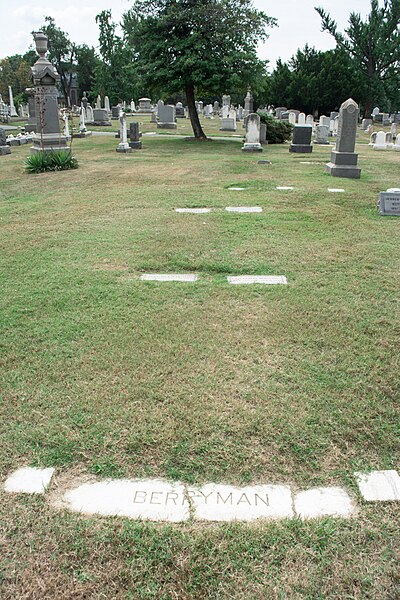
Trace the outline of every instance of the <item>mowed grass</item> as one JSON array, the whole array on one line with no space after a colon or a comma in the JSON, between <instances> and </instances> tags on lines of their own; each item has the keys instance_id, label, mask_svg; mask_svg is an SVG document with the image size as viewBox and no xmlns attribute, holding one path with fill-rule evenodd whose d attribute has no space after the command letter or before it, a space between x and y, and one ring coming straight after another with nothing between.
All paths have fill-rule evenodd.
<instances>
[{"instance_id":1,"label":"mowed grass","mask_svg":"<svg viewBox=\"0 0 400 600\"><path fill-rule=\"evenodd\" d=\"M312 155L289 155L288 145L266 147L262 156L242 153L240 140L194 143L180 139L143 137L144 149L125 156L114 152L118 142L109 135L74 141L79 170L34 176L22 173L27 147L16 148L0 161L1 326L0 347L2 366L0 470L3 476L22 465L56 466L59 474L95 473L100 477L163 477L195 483L290 483L294 490L318 485L345 485L362 505L354 484L353 470L399 468L398 371L399 318L398 313L400 219L378 217L376 206L379 191L399 186L399 155L359 146L362 180L333 179L323 172L331 149L315 146ZM396 507L361 507L359 517L349 522L328 519L320 522L222 526L162 526L137 524L117 519L85 519L57 512L44 499L9 497L2 493L3 580L5 597L38 598L395 598L400 593L395 564ZM226 276L232 274L287 275L289 286L228 286ZM197 273L201 279L194 284L140 282L142 272ZM263 206L262 214L228 214L223 208L238 205ZM174 207L213 207L209 215L176 214ZM329 187L346 189L342 195L327 192ZM293 191L278 191L275 186L295 186ZM273 165L257 165L260 158L271 160ZM228 191L229 186L245 187L241 192Z\"/></svg>"}]
</instances>

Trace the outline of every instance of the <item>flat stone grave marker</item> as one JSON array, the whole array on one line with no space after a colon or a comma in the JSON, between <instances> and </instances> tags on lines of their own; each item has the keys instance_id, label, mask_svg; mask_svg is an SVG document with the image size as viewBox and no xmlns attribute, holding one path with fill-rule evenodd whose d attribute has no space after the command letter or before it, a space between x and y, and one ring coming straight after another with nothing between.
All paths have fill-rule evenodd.
<instances>
[{"instance_id":1,"label":"flat stone grave marker","mask_svg":"<svg viewBox=\"0 0 400 600\"><path fill-rule=\"evenodd\" d=\"M233 191L241 191L245 190L245 188L239 187L229 187L228 190Z\"/></svg>"},{"instance_id":2,"label":"flat stone grave marker","mask_svg":"<svg viewBox=\"0 0 400 600\"><path fill-rule=\"evenodd\" d=\"M143 281L148 281L169 282L194 282L198 280L198 276L193 274L144 274L139 278Z\"/></svg>"},{"instance_id":3,"label":"flat stone grave marker","mask_svg":"<svg viewBox=\"0 0 400 600\"><path fill-rule=\"evenodd\" d=\"M400 216L400 190L393 189L393 191L389 190L385 192L380 192L379 196L378 207L379 214L383 216Z\"/></svg>"},{"instance_id":4,"label":"flat stone grave marker","mask_svg":"<svg viewBox=\"0 0 400 600\"><path fill-rule=\"evenodd\" d=\"M174 210L178 213L186 213L199 214L203 214L210 213L212 209L206 208L177 208Z\"/></svg>"},{"instance_id":5,"label":"flat stone grave marker","mask_svg":"<svg viewBox=\"0 0 400 600\"><path fill-rule=\"evenodd\" d=\"M4 485L5 491L19 493L43 494L49 485L55 470L54 468L49 468L43 469L37 468L25 467L17 470L8 477Z\"/></svg>"},{"instance_id":6,"label":"flat stone grave marker","mask_svg":"<svg viewBox=\"0 0 400 600\"><path fill-rule=\"evenodd\" d=\"M264 210L260 207L251 207L241 206L239 207L226 207L225 210L229 212L244 213L260 213Z\"/></svg>"},{"instance_id":7,"label":"flat stone grave marker","mask_svg":"<svg viewBox=\"0 0 400 600\"><path fill-rule=\"evenodd\" d=\"M349 495L342 488L334 487L328 487L324 488L317 488L301 492L296 495L294 501L295 511L302 519L317 518L327 516L332 516L349 517L355 510L353 502Z\"/></svg>"},{"instance_id":8,"label":"flat stone grave marker","mask_svg":"<svg viewBox=\"0 0 400 600\"><path fill-rule=\"evenodd\" d=\"M356 472L355 475L360 492L365 501L400 501L400 477L396 470L384 470L382 471L373 471L369 473Z\"/></svg>"},{"instance_id":9,"label":"flat stone grave marker","mask_svg":"<svg viewBox=\"0 0 400 600\"><path fill-rule=\"evenodd\" d=\"M108 516L121 516L146 520L159 521L180 522L188 520L190 514L189 505L185 500L185 487L179 483L170 483L159 480L114 480L101 482L84 484L65 493L64 501L70 510L87 514L96 514Z\"/></svg>"},{"instance_id":10,"label":"flat stone grave marker","mask_svg":"<svg viewBox=\"0 0 400 600\"><path fill-rule=\"evenodd\" d=\"M259 519L277 519L293 517L292 496L290 487L283 485L267 485L249 486L240 488L227 485L207 484L198 490L188 490L195 509L195 520L218 521L253 521Z\"/></svg>"},{"instance_id":11,"label":"flat stone grave marker","mask_svg":"<svg viewBox=\"0 0 400 600\"><path fill-rule=\"evenodd\" d=\"M295 189L293 188L295 187L287 186L278 186L277 185L276 190L283 191L287 191Z\"/></svg>"},{"instance_id":12,"label":"flat stone grave marker","mask_svg":"<svg viewBox=\"0 0 400 600\"><path fill-rule=\"evenodd\" d=\"M272 285L287 284L287 280L285 276L263 276L250 275L246 276L228 276L227 279L229 283L234 285L249 284L261 284Z\"/></svg>"},{"instance_id":13,"label":"flat stone grave marker","mask_svg":"<svg viewBox=\"0 0 400 600\"><path fill-rule=\"evenodd\" d=\"M333 193L342 193L346 191L344 189L336 188L328 188L328 192Z\"/></svg>"}]
</instances>

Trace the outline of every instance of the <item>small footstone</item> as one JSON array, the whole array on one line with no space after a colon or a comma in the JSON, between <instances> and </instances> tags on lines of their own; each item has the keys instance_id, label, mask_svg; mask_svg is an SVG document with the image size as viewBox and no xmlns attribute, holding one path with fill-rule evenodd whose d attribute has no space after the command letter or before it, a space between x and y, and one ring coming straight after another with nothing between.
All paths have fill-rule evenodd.
<instances>
[{"instance_id":1,"label":"small footstone","mask_svg":"<svg viewBox=\"0 0 400 600\"><path fill-rule=\"evenodd\" d=\"M198 279L197 275L191 274L144 274L139 278L143 281L149 281L170 282L194 282Z\"/></svg>"},{"instance_id":2,"label":"small footstone","mask_svg":"<svg viewBox=\"0 0 400 600\"><path fill-rule=\"evenodd\" d=\"M9 476L4 485L5 491L9 492L35 494L43 494L50 483L52 477L55 469L51 468L42 469L26 467L16 471Z\"/></svg>"},{"instance_id":3,"label":"small footstone","mask_svg":"<svg viewBox=\"0 0 400 600\"><path fill-rule=\"evenodd\" d=\"M277 186L276 189L282 191L293 190L294 188L290 186Z\"/></svg>"},{"instance_id":4,"label":"small footstone","mask_svg":"<svg viewBox=\"0 0 400 600\"><path fill-rule=\"evenodd\" d=\"M242 206L240 207L226 207L225 210L229 212L244 213L261 213L263 209L260 207L248 207Z\"/></svg>"},{"instance_id":5,"label":"small footstone","mask_svg":"<svg viewBox=\"0 0 400 600\"><path fill-rule=\"evenodd\" d=\"M207 484L199 489L189 489L188 493L195 509L195 516L196 520L217 521L253 521L259 519L277 519L293 517L292 500L291 490L289 486L281 485L267 485L249 486L240 488L226 485Z\"/></svg>"},{"instance_id":6,"label":"small footstone","mask_svg":"<svg viewBox=\"0 0 400 600\"><path fill-rule=\"evenodd\" d=\"M206 208L177 208L174 210L178 213L182 213L201 214L210 213L212 209Z\"/></svg>"},{"instance_id":7,"label":"small footstone","mask_svg":"<svg viewBox=\"0 0 400 600\"><path fill-rule=\"evenodd\" d=\"M238 187L229 187L228 190L233 191L242 191L246 188Z\"/></svg>"},{"instance_id":8,"label":"small footstone","mask_svg":"<svg viewBox=\"0 0 400 600\"><path fill-rule=\"evenodd\" d=\"M238 285L243 284L263 284L272 285L283 284L287 284L287 280L285 276L228 276L227 279L230 284Z\"/></svg>"},{"instance_id":9,"label":"small footstone","mask_svg":"<svg viewBox=\"0 0 400 600\"><path fill-rule=\"evenodd\" d=\"M257 164L264 165L264 164L267 165L272 164L271 161L267 160L259 160Z\"/></svg>"},{"instance_id":10,"label":"small footstone","mask_svg":"<svg viewBox=\"0 0 400 600\"><path fill-rule=\"evenodd\" d=\"M342 193L346 191L344 189L328 188L328 192L335 193Z\"/></svg>"},{"instance_id":11,"label":"small footstone","mask_svg":"<svg viewBox=\"0 0 400 600\"><path fill-rule=\"evenodd\" d=\"M382 471L373 471L367 474L356 471L355 475L361 494L366 501L400 501L400 477L396 470L386 470Z\"/></svg>"},{"instance_id":12,"label":"small footstone","mask_svg":"<svg viewBox=\"0 0 400 600\"><path fill-rule=\"evenodd\" d=\"M295 511L302 519L317 518L327 516L349 517L354 512L355 508L352 500L344 489L336 487L328 487L326 488L316 488L301 492L296 495L294 501Z\"/></svg>"}]
</instances>

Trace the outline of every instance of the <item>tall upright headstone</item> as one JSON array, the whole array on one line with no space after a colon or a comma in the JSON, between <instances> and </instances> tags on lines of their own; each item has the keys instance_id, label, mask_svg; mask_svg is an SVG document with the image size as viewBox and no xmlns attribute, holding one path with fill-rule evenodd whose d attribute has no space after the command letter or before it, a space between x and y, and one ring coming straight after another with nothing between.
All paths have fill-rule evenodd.
<instances>
[{"instance_id":1,"label":"tall upright headstone","mask_svg":"<svg viewBox=\"0 0 400 600\"><path fill-rule=\"evenodd\" d=\"M104 101L104 105L105 111L106 109L109 114L111 112L110 105L109 97L107 96L105 96Z\"/></svg>"},{"instance_id":2,"label":"tall upright headstone","mask_svg":"<svg viewBox=\"0 0 400 600\"><path fill-rule=\"evenodd\" d=\"M253 109L254 103L253 94L252 96L251 88L249 87L244 101L245 103L244 111L244 115L246 116L252 113L253 113L254 107Z\"/></svg>"},{"instance_id":3,"label":"tall upright headstone","mask_svg":"<svg viewBox=\"0 0 400 600\"><path fill-rule=\"evenodd\" d=\"M158 104L158 119L157 128L164 129L176 129L177 127L175 110L175 106L170 105Z\"/></svg>"},{"instance_id":4,"label":"tall upright headstone","mask_svg":"<svg viewBox=\"0 0 400 600\"><path fill-rule=\"evenodd\" d=\"M11 148L6 143L6 133L5 129L1 128L0 129L0 156L10 154L11 152Z\"/></svg>"},{"instance_id":5,"label":"tall upright headstone","mask_svg":"<svg viewBox=\"0 0 400 600\"><path fill-rule=\"evenodd\" d=\"M246 129L245 142L242 148L243 151L252 152L262 152L263 150L260 141L260 116L255 113L250 113L246 118L245 123Z\"/></svg>"},{"instance_id":6,"label":"tall upright headstone","mask_svg":"<svg viewBox=\"0 0 400 600\"><path fill-rule=\"evenodd\" d=\"M66 149L67 145L66 137L61 132L57 99L58 97L57 84L60 78L58 73L49 60L45 58L47 51L48 38L42 31L34 34L36 48L39 58L31 69L32 78L35 91L36 133L32 135L33 143L31 149L31 153L46 151L44 152Z\"/></svg>"},{"instance_id":7,"label":"tall upright headstone","mask_svg":"<svg viewBox=\"0 0 400 600\"><path fill-rule=\"evenodd\" d=\"M10 111L10 116L13 117L17 117L18 115L14 104L12 88L11 86L8 86L9 92Z\"/></svg>"},{"instance_id":8,"label":"tall upright headstone","mask_svg":"<svg viewBox=\"0 0 400 600\"><path fill-rule=\"evenodd\" d=\"M130 124L129 133L130 143L129 141L129 146L134 149L142 149L142 143L140 140L139 123L137 122L131 122Z\"/></svg>"},{"instance_id":9,"label":"tall upright headstone","mask_svg":"<svg viewBox=\"0 0 400 600\"><path fill-rule=\"evenodd\" d=\"M359 108L355 101L350 98L341 105L339 114L337 135L335 148L331 154L331 161L326 165L326 169L332 176L360 179L361 170L357 165L358 155L354 152L358 122Z\"/></svg>"},{"instance_id":10,"label":"tall upright headstone","mask_svg":"<svg viewBox=\"0 0 400 600\"><path fill-rule=\"evenodd\" d=\"M117 148L116 147L116 151L120 153L128 153L132 152L132 148L130 146L127 141L127 134L126 113L121 111L120 118L120 142Z\"/></svg>"}]
</instances>

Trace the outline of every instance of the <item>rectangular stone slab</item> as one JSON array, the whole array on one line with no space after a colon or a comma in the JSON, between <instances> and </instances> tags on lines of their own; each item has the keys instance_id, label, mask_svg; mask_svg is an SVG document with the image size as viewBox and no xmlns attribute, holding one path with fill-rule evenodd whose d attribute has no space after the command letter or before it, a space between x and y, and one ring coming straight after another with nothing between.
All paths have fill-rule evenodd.
<instances>
[{"instance_id":1,"label":"rectangular stone slab","mask_svg":"<svg viewBox=\"0 0 400 600\"><path fill-rule=\"evenodd\" d=\"M344 489L336 487L327 487L325 488L316 488L300 492L295 497L294 504L296 514L303 519L318 518L327 516L348 517L355 512L355 507L352 500Z\"/></svg>"},{"instance_id":2,"label":"rectangular stone slab","mask_svg":"<svg viewBox=\"0 0 400 600\"><path fill-rule=\"evenodd\" d=\"M234 285L247 284L263 284L272 285L283 284L287 284L287 280L285 276L257 276L251 275L249 276L228 276L227 278L229 283Z\"/></svg>"},{"instance_id":3,"label":"rectangular stone slab","mask_svg":"<svg viewBox=\"0 0 400 600\"><path fill-rule=\"evenodd\" d=\"M400 477L396 470L385 470L383 471L373 471L369 473L356 472L355 475L358 485L361 494L366 501L400 501Z\"/></svg>"},{"instance_id":4,"label":"rectangular stone slab","mask_svg":"<svg viewBox=\"0 0 400 600\"><path fill-rule=\"evenodd\" d=\"M226 207L225 210L229 212L244 213L261 213L263 209L260 207L248 207L242 206L240 207Z\"/></svg>"},{"instance_id":5,"label":"rectangular stone slab","mask_svg":"<svg viewBox=\"0 0 400 600\"><path fill-rule=\"evenodd\" d=\"M43 469L37 468L25 467L17 470L8 477L4 485L4 489L8 492L36 494L43 494L50 483L55 470L54 468L47 468Z\"/></svg>"},{"instance_id":6,"label":"rectangular stone slab","mask_svg":"<svg viewBox=\"0 0 400 600\"><path fill-rule=\"evenodd\" d=\"M149 281L170 282L194 282L198 279L197 275L191 274L144 274L139 278L143 281Z\"/></svg>"},{"instance_id":7,"label":"rectangular stone slab","mask_svg":"<svg viewBox=\"0 0 400 600\"><path fill-rule=\"evenodd\" d=\"M379 196L379 201L378 206L379 214L383 216L388 215L400 216L400 193L381 192Z\"/></svg>"},{"instance_id":8,"label":"rectangular stone slab","mask_svg":"<svg viewBox=\"0 0 400 600\"><path fill-rule=\"evenodd\" d=\"M199 489L189 489L188 493L194 506L196 520L217 521L253 521L259 519L277 519L293 517L291 487L283 485L263 485L249 486L240 488L227 485L207 484Z\"/></svg>"},{"instance_id":9,"label":"rectangular stone slab","mask_svg":"<svg viewBox=\"0 0 400 600\"><path fill-rule=\"evenodd\" d=\"M88 483L66 492L63 499L69 509L86 514L95 514L107 516L121 516L144 520L178 522L186 521L189 517L189 504L186 500L184 486L179 483L171 483L159 480L111 480L102 482Z\"/></svg>"},{"instance_id":10,"label":"rectangular stone slab","mask_svg":"<svg viewBox=\"0 0 400 600\"><path fill-rule=\"evenodd\" d=\"M210 213L212 209L206 208L177 208L174 210L178 213L184 213L199 214L203 214Z\"/></svg>"}]
</instances>

